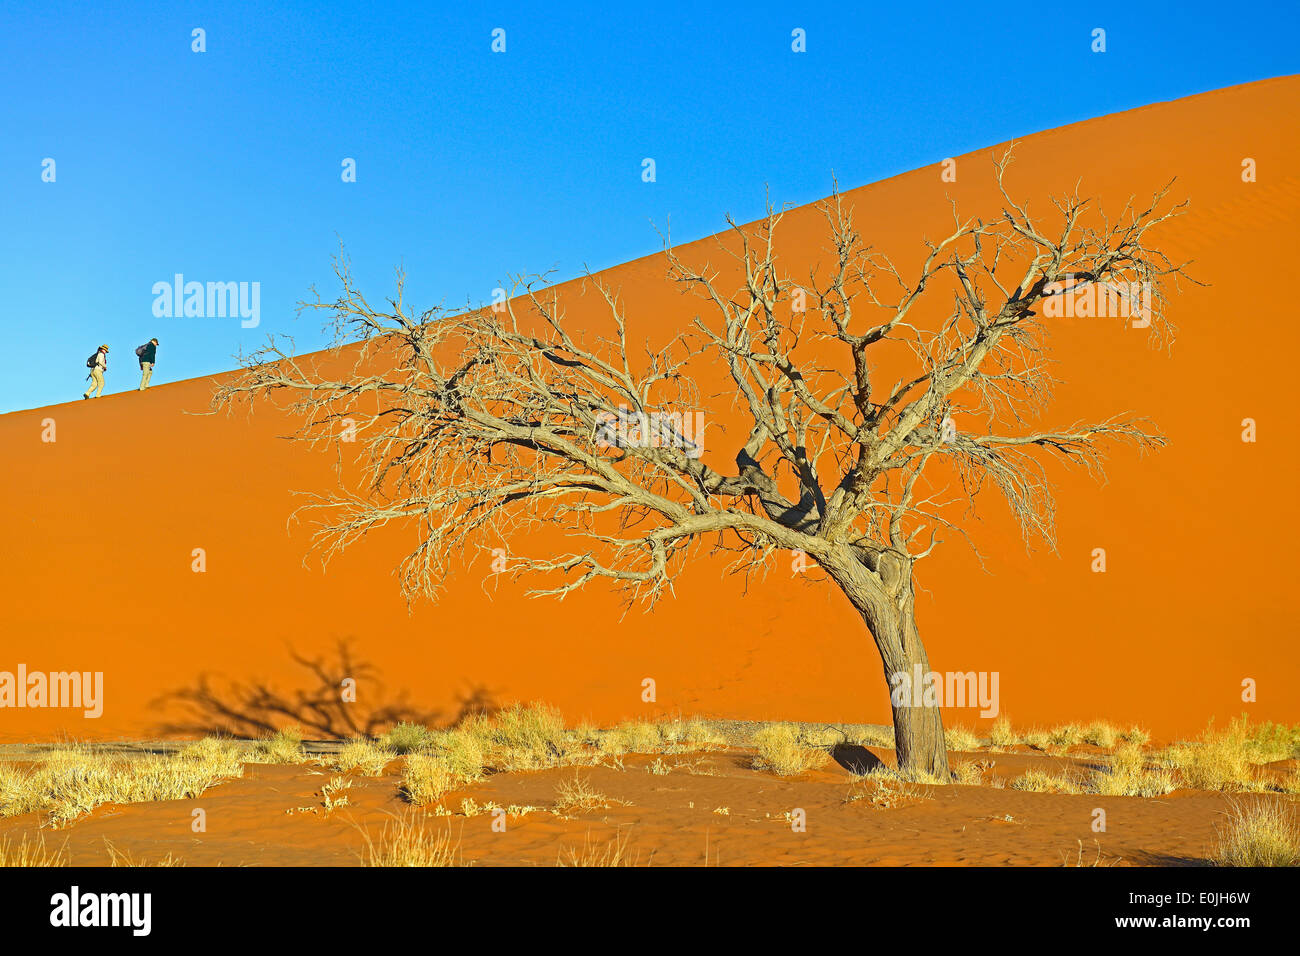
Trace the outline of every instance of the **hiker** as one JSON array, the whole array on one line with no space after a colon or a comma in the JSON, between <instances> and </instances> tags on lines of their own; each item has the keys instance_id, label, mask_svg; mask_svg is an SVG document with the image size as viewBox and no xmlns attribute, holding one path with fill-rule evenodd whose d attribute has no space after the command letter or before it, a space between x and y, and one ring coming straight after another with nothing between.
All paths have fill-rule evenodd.
<instances>
[{"instance_id":1,"label":"hiker","mask_svg":"<svg viewBox=\"0 0 1300 956\"><path fill-rule=\"evenodd\" d=\"M106 344L102 344L95 354L88 358L86 364L91 370L87 378L91 380L91 384L83 395L83 399L90 399L92 391L97 398L101 395L105 385L104 374L107 367L107 354L110 347Z\"/></svg>"},{"instance_id":2,"label":"hiker","mask_svg":"<svg viewBox=\"0 0 1300 956\"><path fill-rule=\"evenodd\" d=\"M153 367L156 362L156 350L159 343L156 337L145 344L138 347L135 351L139 361L142 373L139 390L143 391L148 387Z\"/></svg>"}]
</instances>

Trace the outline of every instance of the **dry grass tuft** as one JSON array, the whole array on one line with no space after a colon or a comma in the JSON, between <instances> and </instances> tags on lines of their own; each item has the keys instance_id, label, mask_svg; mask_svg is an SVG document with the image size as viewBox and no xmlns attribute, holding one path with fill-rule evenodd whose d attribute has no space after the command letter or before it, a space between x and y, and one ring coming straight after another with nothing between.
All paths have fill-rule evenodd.
<instances>
[{"instance_id":1,"label":"dry grass tuft","mask_svg":"<svg viewBox=\"0 0 1300 956\"><path fill-rule=\"evenodd\" d=\"M386 750L398 755L402 755L418 752L427 748L434 736L430 730L424 726L407 722L400 722L395 725L381 738L380 745Z\"/></svg>"},{"instance_id":2,"label":"dry grass tuft","mask_svg":"<svg viewBox=\"0 0 1300 956\"><path fill-rule=\"evenodd\" d=\"M969 760L955 763L953 769L956 784L967 786L979 786L983 783L984 775L993 769L995 762L991 760Z\"/></svg>"},{"instance_id":3,"label":"dry grass tuft","mask_svg":"<svg viewBox=\"0 0 1300 956\"><path fill-rule=\"evenodd\" d=\"M658 724L658 730L664 753L673 754L711 750L725 746L725 739L710 730L702 721L697 720L685 721L677 719Z\"/></svg>"},{"instance_id":4,"label":"dry grass tuft","mask_svg":"<svg viewBox=\"0 0 1300 956\"><path fill-rule=\"evenodd\" d=\"M390 762L397 758L395 753L372 742L364 739L354 739L343 746L337 754L328 762L328 766L341 771L350 771L355 770L367 776L378 776L382 774Z\"/></svg>"},{"instance_id":5,"label":"dry grass tuft","mask_svg":"<svg viewBox=\"0 0 1300 956\"><path fill-rule=\"evenodd\" d=\"M592 844L590 832L585 837L582 849L572 847L561 850L558 855L556 865L560 867L632 867L640 865L638 861L639 854L629 854L628 847L629 840L623 831L619 831L614 838L603 844Z\"/></svg>"},{"instance_id":6,"label":"dry grass tuft","mask_svg":"<svg viewBox=\"0 0 1300 956\"><path fill-rule=\"evenodd\" d=\"M1036 750L1047 752L1051 747L1051 738L1049 733L1045 730L1034 728L1021 735L1021 741L1024 745Z\"/></svg>"},{"instance_id":7,"label":"dry grass tuft","mask_svg":"<svg viewBox=\"0 0 1300 956\"><path fill-rule=\"evenodd\" d=\"M598 745L602 753L610 755L620 755L626 753L648 754L664 751L666 742L660 728L649 722L629 722L620 725L600 735Z\"/></svg>"},{"instance_id":8,"label":"dry grass tuft","mask_svg":"<svg viewBox=\"0 0 1300 956\"><path fill-rule=\"evenodd\" d=\"M1300 758L1300 725L1290 726L1265 722L1252 728L1248 727L1248 716L1242 715L1237 722L1246 734L1250 763L1261 764L1281 760Z\"/></svg>"},{"instance_id":9,"label":"dry grass tuft","mask_svg":"<svg viewBox=\"0 0 1300 956\"><path fill-rule=\"evenodd\" d=\"M863 802L877 809L892 809L919 801L931 799L910 782L893 771L886 768L879 768L869 773L858 777L851 782L843 802L847 804Z\"/></svg>"},{"instance_id":10,"label":"dry grass tuft","mask_svg":"<svg viewBox=\"0 0 1300 956\"><path fill-rule=\"evenodd\" d=\"M167 867L182 867L186 864L171 852L151 862L142 858L137 859L126 851L119 851L112 842L105 838L104 842L110 857L110 866L115 868L119 867L142 868Z\"/></svg>"},{"instance_id":11,"label":"dry grass tuft","mask_svg":"<svg viewBox=\"0 0 1300 956\"><path fill-rule=\"evenodd\" d=\"M25 834L20 843L12 843L8 837L0 839L0 868L15 867L29 868L36 867L64 867L69 865L66 853L66 843L54 851L47 848L43 834L39 836L29 844Z\"/></svg>"},{"instance_id":12,"label":"dry grass tuft","mask_svg":"<svg viewBox=\"0 0 1300 956\"><path fill-rule=\"evenodd\" d=\"M418 806L424 806L437 803L444 794L458 786L463 781L452 770L446 760L442 757L416 753L406 755L402 773L401 791L410 802Z\"/></svg>"},{"instance_id":13,"label":"dry grass tuft","mask_svg":"<svg viewBox=\"0 0 1300 956\"><path fill-rule=\"evenodd\" d=\"M1165 767L1178 771L1188 787L1199 790L1229 792L1260 792L1271 789L1293 792L1290 780L1275 782L1255 769L1260 765L1291 758L1300 753L1300 727L1266 723L1251 727L1247 716L1243 715L1222 730L1215 730L1212 722L1197 740L1177 743L1165 750L1157 757Z\"/></svg>"},{"instance_id":14,"label":"dry grass tuft","mask_svg":"<svg viewBox=\"0 0 1300 956\"><path fill-rule=\"evenodd\" d=\"M1263 789L1263 783L1256 775L1252 764L1260 762L1261 748L1253 740L1245 718L1233 722L1224 730L1216 732L1212 722L1196 741L1179 743L1169 748L1160 755L1161 760L1167 767L1176 768L1189 788L1208 791L1242 791Z\"/></svg>"},{"instance_id":15,"label":"dry grass tuft","mask_svg":"<svg viewBox=\"0 0 1300 956\"><path fill-rule=\"evenodd\" d=\"M242 776L244 767L238 750L228 741L210 738L185 747L173 756L125 756L109 754L83 747L66 748L49 753L33 767L22 769L10 766L0 768L0 816L12 816L33 812L45 813L50 825L61 826L104 804L175 800L197 797L219 781Z\"/></svg>"},{"instance_id":16,"label":"dry grass tuft","mask_svg":"<svg viewBox=\"0 0 1300 956\"><path fill-rule=\"evenodd\" d=\"M793 725L780 723L766 726L753 733L753 744L757 750L753 763L754 769L767 769L780 776L791 776L824 766L831 759L824 750L802 746L797 730Z\"/></svg>"},{"instance_id":17,"label":"dry grass tuft","mask_svg":"<svg viewBox=\"0 0 1300 956\"><path fill-rule=\"evenodd\" d=\"M617 801L594 789L588 780L575 774L573 781L563 781L556 787L556 800L551 810L558 815L610 808L615 802L623 805L624 801Z\"/></svg>"},{"instance_id":18,"label":"dry grass tuft","mask_svg":"<svg viewBox=\"0 0 1300 956\"><path fill-rule=\"evenodd\" d=\"M1122 858L1115 857L1107 861L1103 855L1099 841L1094 840L1096 851L1095 855L1089 858L1084 856L1083 840L1079 840L1075 857L1072 863L1066 854L1062 854L1064 867L1112 867L1118 865Z\"/></svg>"},{"instance_id":19,"label":"dry grass tuft","mask_svg":"<svg viewBox=\"0 0 1300 956\"><path fill-rule=\"evenodd\" d=\"M1010 782L1011 789L1026 792L1066 794L1076 794L1084 792L1080 784L1066 774L1053 774L1037 768L1032 768Z\"/></svg>"},{"instance_id":20,"label":"dry grass tuft","mask_svg":"<svg viewBox=\"0 0 1300 956\"><path fill-rule=\"evenodd\" d=\"M629 753L644 754L678 754L719 749L726 746L726 740L699 720L685 720L675 718L656 723L645 721L626 722L604 731L586 727L571 735L570 746L563 762L593 764L607 757L617 758Z\"/></svg>"},{"instance_id":21,"label":"dry grass tuft","mask_svg":"<svg viewBox=\"0 0 1300 956\"><path fill-rule=\"evenodd\" d=\"M849 728L848 741L863 746L874 746L893 749L896 744L892 727L883 727L866 725Z\"/></svg>"},{"instance_id":22,"label":"dry grass tuft","mask_svg":"<svg viewBox=\"0 0 1300 956\"><path fill-rule=\"evenodd\" d=\"M274 734L257 742L252 754L248 758L249 762L272 764L300 764L309 760L302 746L303 738L300 730L296 725L279 730Z\"/></svg>"},{"instance_id":23,"label":"dry grass tuft","mask_svg":"<svg viewBox=\"0 0 1300 956\"><path fill-rule=\"evenodd\" d=\"M459 735L457 742L449 745L462 750L471 761L474 745L482 754L485 762L504 771L525 771L560 765L575 746L566 733L562 716L556 708L539 702L526 705L514 704L499 711L493 716L472 716L448 736Z\"/></svg>"},{"instance_id":24,"label":"dry grass tuft","mask_svg":"<svg viewBox=\"0 0 1300 956\"><path fill-rule=\"evenodd\" d=\"M471 865L463 861L459 840L453 841L449 823L446 832L437 832L424 821L407 814L385 823L379 843L373 843L367 831L365 835L366 851L362 858L364 865L370 867L455 867Z\"/></svg>"},{"instance_id":25,"label":"dry grass tuft","mask_svg":"<svg viewBox=\"0 0 1300 956\"><path fill-rule=\"evenodd\" d=\"M568 731L558 709L541 703L524 705L515 703L490 715L472 715L451 731L433 731L395 728L386 739L392 747L419 748L407 751L410 756L435 757L439 763L433 768L435 780L440 777L439 766L456 780L468 782L479 779L489 771L520 772L567 766L592 766L627 753L680 753L724 747L725 741L700 721L669 720L661 723L631 722L602 732L587 723ZM416 760L411 765L416 773L428 773L432 767L426 761ZM425 792L417 783L416 792Z\"/></svg>"},{"instance_id":26,"label":"dry grass tuft","mask_svg":"<svg viewBox=\"0 0 1300 956\"><path fill-rule=\"evenodd\" d=\"M430 751L444 760L452 773L468 781L476 780L485 774L486 750L490 743L470 726L435 735L429 745ZM510 759L502 762L514 764Z\"/></svg>"},{"instance_id":27,"label":"dry grass tuft","mask_svg":"<svg viewBox=\"0 0 1300 956\"><path fill-rule=\"evenodd\" d=\"M1211 861L1220 866L1247 867L1300 866L1300 832L1293 809L1281 800L1260 800L1247 806L1233 801L1226 826L1217 830L1217 844L1211 855Z\"/></svg>"},{"instance_id":28,"label":"dry grass tuft","mask_svg":"<svg viewBox=\"0 0 1300 956\"><path fill-rule=\"evenodd\" d=\"M981 739L971 730L962 726L954 726L945 729L945 745L948 751L967 752L977 750L981 745Z\"/></svg>"},{"instance_id":29,"label":"dry grass tuft","mask_svg":"<svg viewBox=\"0 0 1300 956\"><path fill-rule=\"evenodd\" d=\"M990 746L994 749L1005 749L1017 745L1020 741L1009 719L1004 716L996 719L990 728Z\"/></svg>"},{"instance_id":30,"label":"dry grass tuft","mask_svg":"<svg viewBox=\"0 0 1300 956\"><path fill-rule=\"evenodd\" d=\"M1095 721L1083 730L1082 738L1085 743L1091 744L1104 750L1113 750L1122 738L1119 730L1109 723L1102 721Z\"/></svg>"},{"instance_id":31,"label":"dry grass tuft","mask_svg":"<svg viewBox=\"0 0 1300 956\"><path fill-rule=\"evenodd\" d=\"M1068 724L1046 730L1035 728L1025 733L1019 740L1022 744L1053 756L1063 755L1073 747L1083 742L1085 738L1085 731L1076 725Z\"/></svg>"},{"instance_id":32,"label":"dry grass tuft","mask_svg":"<svg viewBox=\"0 0 1300 956\"><path fill-rule=\"evenodd\" d=\"M1127 731L1121 735L1124 741L1144 748L1150 741L1151 737L1148 731L1136 725L1134 725Z\"/></svg>"},{"instance_id":33,"label":"dry grass tuft","mask_svg":"<svg viewBox=\"0 0 1300 956\"><path fill-rule=\"evenodd\" d=\"M813 747L826 748L831 748L848 740L847 734L841 729L827 726L814 728L806 727L800 728L798 732L798 739L800 743Z\"/></svg>"},{"instance_id":34,"label":"dry grass tuft","mask_svg":"<svg viewBox=\"0 0 1300 956\"><path fill-rule=\"evenodd\" d=\"M1300 795L1300 769L1294 769L1284 775L1273 786L1279 792L1290 795Z\"/></svg>"},{"instance_id":35,"label":"dry grass tuft","mask_svg":"<svg viewBox=\"0 0 1300 956\"><path fill-rule=\"evenodd\" d=\"M1093 773L1088 788L1089 792L1107 796L1133 796L1152 797L1166 794L1176 789L1175 781L1167 770L1150 768L1142 748L1133 743L1126 743L1117 749L1111 757L1109 766Z\"/></svg>"}]
</instances>

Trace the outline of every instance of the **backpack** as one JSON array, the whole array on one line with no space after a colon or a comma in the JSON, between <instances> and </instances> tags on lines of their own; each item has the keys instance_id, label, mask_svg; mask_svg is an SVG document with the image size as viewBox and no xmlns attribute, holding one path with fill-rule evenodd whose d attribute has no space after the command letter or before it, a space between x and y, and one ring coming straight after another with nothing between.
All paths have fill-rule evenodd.
<instances>
[{"instance_id":1,"label":"backpack","mask_svg":"<svg viewBox=\"0 0 1300 956\"><path fill-rule=\"evenodd\" d=\"M86 368L96 368L99 353L98 350L88 358L86 362Z\"/></svg>"},{"instance_id":2,"label":"backpack","mask_svg":"<svg viewBox=\"0 0 1300 956\"><path fill-rule=\"evenodd\" d=\"M142 357L146 349L147 345L140 345L135 349L135 353L137 357Z\"/></svg>"}]
</instances>

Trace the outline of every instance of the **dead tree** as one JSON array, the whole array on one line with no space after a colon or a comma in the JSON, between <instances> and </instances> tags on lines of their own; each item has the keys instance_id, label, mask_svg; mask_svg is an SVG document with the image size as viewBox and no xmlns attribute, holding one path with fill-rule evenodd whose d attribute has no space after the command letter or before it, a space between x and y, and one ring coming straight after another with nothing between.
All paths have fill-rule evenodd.
<instances>
[{"instance_id":1,"label":"dead tree","mask_svg":"<svg viewBox=\"0 0 1300 956\"><path fill-rule=\"evenodd\" d=\"M986 486L1001 494L1027 540L1054 546L1054 501L1045 459L1056 457L1099 474L1107 444L1159 447L1164 440L1147 421L1126 412L1054 429L1036 426L1051 397L1043 311L1050 295L1075 296L1093 288L1142 290L1150 335L1171 341L1164 289L1184 271L1149 243L1149 231L1184 208L1166 203L1169 186L1110 221L1078 192L1053 200L1048 223L1011 199L1004 185L1011 151L993 162L1003 209L988 219L953 216L952 232L928 248L912 276L863 242L838 191L823 203L834 259L798 283L778 267L774 238L785 211L772 210L753 227L732 226L719 242L741 280L687 262L666 242L669 279L701 297L701 312L685 332L643 350L630 347L624 303L610 287L591 279L609 328L575 330L546 277L518 278L514 297L495 309L411 311L403 300L403 274L386 306L375 309L357 289L345 258L335 259L342 294L301 304L330 314L338 345L355 344L356 365L330 375L318 358L296 358L274 342L244 361L244 374L221 385L213 402L222 408L259 395L279 396L301 424L297 439L334 446L344 425L356 429L358 468L338 493L314 498L309 507L323 514L313 540L325 561L377 527L405 522L419 531L397 571L406 597L435 596L452 564L482 549L520 541L532 526L553 525L573 547L558 554L510 554L507 574L541 576L531 595L563 595L597 581L627 589L628 600L658 600L697 548L735 552L733 568L759 569L777 553L800 551L823 569L860 615L880 654L886 676L932 672L914 615L916 568L948 531L969 540L962 528ZM898 764L905 773L946 777L948 770L940 708L892 701ZM704 408L699 369L711 383L724 382L729 415L745 429L730 439L720 427L701 437L683 425ZM901 355L908 370L889 385L880 377ZM320 353L336 365L345 352Z\"/></svg>"}]
</instances>

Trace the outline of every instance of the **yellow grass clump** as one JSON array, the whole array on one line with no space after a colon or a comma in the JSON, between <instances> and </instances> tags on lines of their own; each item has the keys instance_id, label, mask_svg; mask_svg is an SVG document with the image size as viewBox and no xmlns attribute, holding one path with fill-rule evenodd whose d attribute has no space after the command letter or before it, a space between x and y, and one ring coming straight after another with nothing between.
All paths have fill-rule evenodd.
<instances>
[{"instance_id":1,"label":"yellow grass clump","mask_svg":"<svg viewBox=\"0 0 1300 956\"><path fill-rule=\"evenodd\" d=\"M1290 726L1266 722L1251 728L1248 724L1248 718L1243 714L1234 726L1240 726L1246 735L1248 758L1252 764L1263 764L1281 760L1300 758L1300 725Z\"/></svg>"},{"instance_id":2,"label":"yellow grass clump","mask_svg":"<svg viewBox=\"0 0 1300 956\"><path fill-rule=\"evenodd\" d=\"M444 794L453 789L464 780L453 772L445 759L441 757L418 753L407 755L402 772L401 790L409 801L419 807L436 803Z\"/></svg>"},{"instance_id":3,"label":"yellow grass clump","mask_svg":"<svg viewBox=\"0 0 1300 956\"><path fill-rule=\"evenodd\" d=\"M355 770L367 776L377 776L382 774L388 765L396 756L393 752L370 741L359 738L348 742L327 762L330 767L344 771Z\"/></svg>"},{"instance_id":4,"label":"yellow grass clump","mask_svg":"<svg viewBox=\"0 0 1300 956\"><path fill-rule=\"evenodd\" d=\"M1086 732L1075 724L1066 724L1047 730L1035 728L1027 732L1020 738L1020 742L1034 749L1053 755L1065 754L1070 748L1084 742Z\"/></svg>"},{"instance_id":5,"label":"yellow grass clump","mask_svg":"<svg viewBox=\"0 0 1300 956\"><path fill-rule=\"evenodd\" d=\"M1142 748L1133 743L1126 743L1117 749L1111 757L1108 766L1093 773L1089 787L1090 792L1106 796L1135 796L1152 797L1167 794L1176 788L1173 777L1167 770L1150 768Z\"/></svg>"},{"instance_id":6,"label":"yellow grass clump","mask_svg":"<svg viewBox=\"0 0 1300 956\"><path fill-rule=\"evenodd\" d=\"M1270 789L1293 793L1292 782L1285 776L1281 782L1272 782L1267 772L1261 773L1255 769L1260 765L1290 759L1300 753L1300 727L1267 723L1251 726L1248 717L1243 715L1221 730L1216 730L1212 722L1197 740L1176 743L1158 755L1163 766L1178 771L1188 787L1201 790L1231 792L1259 792Z\"/></svg>"},{"instance_id":7,"label":"yellow grass clump","mask_svg":"<svg viewBox=\"0 0 1300 956\"><path fill-rule=\"evenodd\" d=\"M1010 782L1011 789L1027 792L1065 794L1075 794L1083 792L1081 786L1066 774L1053 774L1037 768L1032 768Z\"/></svg>"},{"instance_id":8,"label":"yellow grass clump","mask_svg":"<svg viewBox=\"0 0 1300 956\"><path fill-rule=\"evenodd\" d=\"M800 741L797 729L789 724L778 723L765 726L754 733L752 740L757 752L752 765L757 769L767 769L780 776L790 776L823 766L829 761L829 755L823 750L804 746Z\"/></svg>"},{"instance_id":9,"label":"yellow grass clump","mask_svg":"<svg viewBox=\"0 0 1300 956\"><path fill-rule=\"evenodd\" d=\"M105 838L104 842L110 858L110 866L114 868L122 867L129 868L172 868L185 866L183 861L170 852L161 857L151 860L134 857L130 852L119 850L112 842Z\"/></svg>"},{"instance_id":10,"label":"yellow grass clump","mask_svg":"<svg viewBox=\"0 0 1300 956\"><path fill-rule=\"evenodd\" d=\"M703 721L675 719L659 724L659 733L665 752L671 754L714 749L725 746L725 740L719 735L710 730Z\"/></svg>"},{"instance_id":11,"label":"yellow grass clump","mask_svg":"<svg viewBox=\"0 0 1300 956\"><path fill-rule=\"evenodd\" d=\"M1284 774L1278 782L1274 784L1274 788L1282 793L1292 795L1300 795L1300 770L1293 770L1288 773Z\"/></svg>"},{"instance_id":12,"label":"yellow grass clump","mask_svg":"<svg viewBox=\"0 0 1300 956\"><path fill-rule=\"evenodd\" d=\"M294 764L303 763L308 759L302 745L303 739L300 728L292 726L280 730L268 737L258 741L248 762L272 764Z\"/></svg>"},{"instance_id":13,"label":"yellow grass clump","mask_svg":"<svg viewBox=\"0 0 1300 956\"><path fill-rule=\"evenodd\" d=\"M726 745L725 739L709 729L703 721L672 719L656 723L645 721L626 722L608 730L592 732L587 741L594 743L600 754L607 756L618 756L628 753L648 754L657 753L677 754L715 749Z\"/></svg>"},{"instance_id":14,"label":"yellow grass clump","mask_svg":"<svg viewBox=\"0 0 1300 956\"><path fill-rule=\"evenodd\" d=\"M242 776L244 767L237 749L230 742L211 738L184 747L175 755L126 756L110 754L81 747L64 748L45 755L34 767L22 769L11 766L0 768L0 816L12 816L32 812L44 812L52 825L61 826L103 804L149 802L197 797L219 781Z\"/></svg>"},{"instance_id":15,"label":"yellow grass clump","mask_svg":"<svg viewBox=\"0 0 1300 956\"><path fill-rule=\"evenodd\" d=\"M621 724L602 735L600 743L602 751L612 754L631 753L647 754L661 752L665 747L665 741L659 727L649 722L641 721Z\"/></svg>"},{"instance_id":16,"label":"yellow grass clump","mask_svg":"<svg viewBox=\"0 0 1300 956\"><path fill-rule=\"evenodd\" d=\"M484 737L474 732L472 726L438 734L431 738L429 752L441 758L447 765L452 773L466 780L476 780L484 774L486 757L485 749L491 744ZM513 765L513 760L507 759L504 763Z\"/></svg>"},{"instance_id":17,"label":"yellow grass clump","mask_svg":"<svg viewBox=\"0 0 1300 956\"><path fill-rule=\"evenodd\" d=\"M644 721L628 722L604 731L585 723L569 730L557 708L537 702L526 705L515 703L492 714L472 715L450 731L427 731L421 736L408 729L402 731L402 740L396 740L397 727L386 740L389 747L418 747L415 751L441 757L456 774L470 781L489 770L516 772L577 765L592 765L628 753L682 753L725 747L725 740L700 720L671 719L655 723Z\"/></svg>"},{"instance_id":18,"label":"yellow grass clump","mask_svg":"<svg viewBox=\"0 0 1300 956\"><path fill-rule=\"evenodd\" d=\"M898 778L912 783L933 786L948 786L955 782L952 776L945 777L925 771L894 770L894 772Z\"/></svg>"},{"instance_id":19,"label":"yellow grass clump","mask_svg":"<svg viewBox=\"0 0 1300 956\"><path fill-rule=\"evenodd\" d=\"M564 766L593 765L626 753L679 753L716 748L726 742L701 721L674 719L659 723L631 722L603 731L586 724L569 731L558 709L537 702L526 705L515 703L492 714L473 714L452 730L422 732L395 728L385 740L389 749L405 749L408 754L436 757L454 777L467 781L478 779L488 771L521 772ZM417 760L413 766L425 766Z\"/></svg>"},{"instance_id":20,"label":"yellow grass clump","mask_svg":"<svg viewBox=\"0 0 1300 956\"><path fill-rule=\"evenodd\" d=\"M995 749L1004 749L1014 746L1019 743L1019 737L1015 732L1009 719L1004 716L996 719L990 728L990 746Z\"/></svg>"},{"instance_id":21,"label":"yellow grass clump","mask_svg":"<svg viewBox=\"0 0 1300 956\"><path fill-rule=\"evenodd\" d=\"M1088 868L1113 867L1117 865L1123 860L1120 856L1105 858L1099 841L1094 840L1095 854L1086 857L1082 840L1078 840L1075 856L1072 863L1067 854L1062 854L1064 867Z\"/></svg>"},{"instance_id":22,"label":"yellow grass clump","mask_svg":"<svg viewBox=\"0 0 1300 956\"><path fill-rule=\"evenodd\" d=\"M877 809L892 809L911 803L931 799L913 785L916 781L910 780L887 768L882 767L855 778L850 784L844 799L844 804L866 803Z\"/></svg>"},{"instance_id":23,"label":"yellow grass clump","mask_svg":"<svg viewBox=\"0 0 1300 956\"><path fill-rule=\"evenodd\" d=\"M1167 766L1178 770L1188 787L1199 790L1216 791L1239 791L1263 788L1252 767L1260 753L1253 744L1246 720L1233 721L1225 730L1215 731L1212 722L1197 740L1175 744L1161 755L1162 762Z\"/></svg>"},{"instance_id":24,"label":"yellow grass clump","mask_svg":"<svg viewBox=\"0 0 1300 956\"><path fill-rule=\"evenodd\" d=\"M1049 742L1051 748L1058 749L1063 752L1084 742L1085 730L1074 723L1055 727L1050 731Z\"/></svg>"},{"instance_id":25,"label":"yellow grass clump","mask_svg":"<svg viewBox=\"0 0 1300 956\"><path fill-rule=\"evenodd\" d=\"M980 738L971 730L962 726L954 726L945 729L945 746L949 751L966 752L977 750L981 745Z\"/></svg>"},{"instance_id":26,"label":"yellow grass clump","mask_svg":"<svg viewBox=\"0 0 1300 956\"><path fill-rule=\"evenodd\" d=\"M966 786L978 786L983 783L984 775L994 767L994 762L990 760L968 760L953 763L954 783Z\"/></svg>"},{"instance_id":27,"label":"yellow grass clump","mask_svg":"<svg viewBox=\"0 0 1300 956\"><path fill-rule=\"evenodd\" d=\"M378 843L372 841L366 832L366 851L362 858L367 867L454 867L471 865L463 861L458 840L453 841L449 826L446 832L437 832L423 821L405 815L386 823Z\"/></svg>"},{"instance_id":28,"label":"yellow grass clump","mask_svg":"<svg viewBox=\"0 0 1300 956\"><path fill-rule=\"evenodd\" d=\"M1211 861L1220 866L1247 867L1300 865L1300 832L1294 811L1281 800L1273 799L1260 801L1247 805L1233 802L1226 825L1217 830L1218 842L1211 855Z\"/></svg>"},{"instance_id":29,"label":"yellow grass clump","mask_svg":"<svg viewBox=\"0 0 1300 956\"><path fill-rule=\"evenodd\" d=\"M43 834L29 843L28 838L25 834L19 842L13 842L7 837L0 839L0 868L13 867L29 868L34 867L64 867L69 865L66 853L66 845L62 845L57 849L52 850L47 847Z\"/></svg>"},{"instance_id":30,"label":"yellow grass clump","mask_svg":"<svg viewBox=\"0 0 1300 956\"><path fill-rule=\"evenodd\" d=\"M400 722L391 728L380 740L380 745L385 749L397 755L403 755L423 750L427 748L434 736L432 731L422 725L406 722Z\"/></svg>"},{"instance_id":31,"label":"yellow grass clump","mask_svg":"<svg viewBox=\"0 0 1300 956\"><path fill-rule=\"evenodd\" d=\"M1150 734L1147 730L1135 725L1121 735L1124 741L1144 748L1150 741Z\"/></svg>"},{"instance_id":32,"label":"yellow grass clump","mask_svg":"<svg viewBox=\"0 0 1300 956\"><path fill-rule=\"evenodd\" d=\"M822 727L818 728L800 728L797 739L804 745L814 747L829 748L847 741L849 736L842 730L832 727Z\"/></svg>"},{"instance_id":33,"label":"yellow grass clump","mask_svg":"<svg viewBox=\"0 0 1300 956\"><path fill-rule=\"evenodd\" d=\"M615 837L603 844L593 844L589 832L585 838L583 848L572 847L561 850L557 857L556 867L634 867L638 865L638 854L629 853L628 837L620 830Z\"/></svg>"},{"instance_id":34,"label":"yellow grass clump","mask_svg":"<svg viewBox=\"0 0 1300 956\"><path fill-rule=\"evenodd\" d=\"M849 742L864 746L873 746L891 749L895 747L894 728L874 725L858 725L847 728L847 737Z\"/></svg>"},{"instance_id":35,"label":"yellow grass clump","mask_svg":"<svg viewBox=\"0 0 1300 956\"><path fill-rule=\"evenodd\" d=\"M1105 750L1113 750L1122 738L1119 730L1112 725L1103 721L1094 721L1085 728L1082 733L1083 741Z\"/></svg>"},{"instance_id":36,"label":"yellow grass clump","mask_svg":"<svg viewBox=\"0 0 1300 956\"><path fill-rule=\"evenodd\" d=\"M558 709L539 702L526 705L514 704L499 711L493 716L476 715L467 719L457 730L463 737L476 739L491 765L505 771L535 770L558 765L574 746L566 734L563 719Z\"/></svg>"},{"instance_id":37,"label":"yellow grass clump","mask_svg":"<svg viewBox=\"0 0 1300 956\"><path fill-rule=\"evenodd\" d=\"M575 774L573 781L562 781L556 789L556 800L553 806L553 812L559 815L609 808L615 803L624 803L624 801L616 801L593 788L589 781Z\"/></svg>"}]
</instances>

